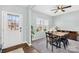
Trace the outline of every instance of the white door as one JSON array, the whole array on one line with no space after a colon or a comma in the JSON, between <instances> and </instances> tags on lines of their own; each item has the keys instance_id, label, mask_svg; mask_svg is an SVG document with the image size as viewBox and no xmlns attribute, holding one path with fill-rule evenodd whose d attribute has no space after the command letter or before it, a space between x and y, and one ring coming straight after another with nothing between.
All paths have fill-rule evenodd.
<instances>
[{"instance_id":1,"label":"white door","mask_svg":"<svg viewBox=\"0 0 79 59\"><path fill-rule=\"evenodd\" d=\"M21 44L23 42L22 31L22 24L23 18L22 20L22 15L20 14L9 12L3 11L2 14L2 36L3 48L2 46L3 49L6 48L17 45L17 44Z\"/></svg>"}]
</instances>

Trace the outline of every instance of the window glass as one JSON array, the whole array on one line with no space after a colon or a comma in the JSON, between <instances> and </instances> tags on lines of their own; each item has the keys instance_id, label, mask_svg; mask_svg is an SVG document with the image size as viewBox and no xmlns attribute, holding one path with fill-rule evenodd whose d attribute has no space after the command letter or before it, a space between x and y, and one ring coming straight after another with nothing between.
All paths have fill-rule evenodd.
<instances>
[{"instance_id":1,"label":"window glass","mask_svg":"<svg viewBox=\"0 0 79 59\"><path fill-rule=\"evenodd\" d=\"M7 14L8 20L8 26L10 30L19 30L19 16L17 15Z\"/></svg>"},{"instance_id":2,"label":"window glass","mask_svg":"<svg viewBox=\"0 0 79 59\"><path fill-rule=\"evenodd\" d=\"M48 21L48 20L41 18L37 18L36 21L37 29L41 29L42 31L48 29L49 22Z\"/></svg>"}]
</instances>

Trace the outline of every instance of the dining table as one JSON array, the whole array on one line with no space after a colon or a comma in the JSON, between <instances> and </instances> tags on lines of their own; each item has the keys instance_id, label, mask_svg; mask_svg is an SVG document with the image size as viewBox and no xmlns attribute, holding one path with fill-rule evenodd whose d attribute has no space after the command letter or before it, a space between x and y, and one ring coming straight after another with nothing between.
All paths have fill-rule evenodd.
<instances>
[{"instance_id":1,"label":"dining table","mask_svg":"<svg viewBox=\"0 0 79 59\"><path fill-rule=\"evenodd\" d=\"M68 32L54 32L51 34L61 37L68 34Z\"/></svg>"},{"instance_id":2,"label":"dining table","mask_svg":"<svg viewBox=\"0 0 79 59\"><path fill-rule=\"evenodd\" d=\"M57 47L61 48L61 41L60 41L63 36L68 35L68 32L52 32L53 35L58 36L59 40L58 38L59 42L59 46Z\"/></svg>"}]
</instances>

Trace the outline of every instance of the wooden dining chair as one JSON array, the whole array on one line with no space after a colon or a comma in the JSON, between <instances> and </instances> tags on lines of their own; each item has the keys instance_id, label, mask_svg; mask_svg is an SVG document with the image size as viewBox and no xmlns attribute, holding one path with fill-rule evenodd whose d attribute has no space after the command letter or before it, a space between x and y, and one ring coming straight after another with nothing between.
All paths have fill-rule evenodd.
<instances>
[{"instance_id":1,"label":"wooden dining chair","mask_svg":"<svg viewBox=\"0 0 79 59\"><path fill-rule=\"evenodd\" d=\"M57 49L58 45L58 40L57 42L58 38L59 37L52 35L54 34L46 32L46 48L48 48L48 43L52 46L52 50L53 52L53 47L54 45Z\"/></svg>"}]
</instances>

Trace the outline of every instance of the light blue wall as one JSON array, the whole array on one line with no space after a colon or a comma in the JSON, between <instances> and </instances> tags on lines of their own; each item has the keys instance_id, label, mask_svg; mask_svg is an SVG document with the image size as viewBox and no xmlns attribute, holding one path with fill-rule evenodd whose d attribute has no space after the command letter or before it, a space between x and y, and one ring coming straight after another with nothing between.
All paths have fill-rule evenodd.
<instances>
[{"instance_id":1,"label":"light blue wall","mask_svg":"<svg viewBox=\"0 0 79 59\"><path fill-rule=\"evenodd\" d=\"M26 34L28 35L25 37L29 38L26 40L29 45L31 45L31 22L32 16L32 12L30 8L31 7L28 7L27 12L28 15L27 16L28 19L26 23L27 23L26 27L27 25L27 29L25 30L27 30Z\"/></svg>"},{"instance_id":2,"label":"light blue wall","mask_svg":"<svg viewBox=\"0 0 79 59\"><path fill-rule=\"evenodd\" d=\"M0 6L0 19L2 19L2 11L7 11L7 12L14 12L14 13L18 13L23 15L23 41L28 43L31 44L31 25L33 25L35 27L36 26L36 19L37 17L40 17L44 19L46 19L49 20L49 28L52 23L52 16L49 16L49 15L43 14L44 13L36 12L36 11L32 11L29 7L26 8L26 7L17 6L15 5L15 6L14 5L12 6L12 5L4 5L4 6L2 5ZM0 26L1 26L1 23L0 23ZM40 36L40 34L38 36ZM1 33L0 33L1 36ZM1 28L0 29L1 30ZM1 21L0 21L1 22Z\"/></svg>"},{"instance_id":3,"label":"light blue wall","mask_svg":"<svg viewBox=\"0 0 79 59\"><path fill-rule=\"evenodd\" d=\"M41 18L49 21L49 27L51 27L52 23L52 16L47 15L40 12L34 11L32 9L31 21L31 25L35 27L33 28L36 29L36 20L37 18ZM44 32L36 32L34 40L37 39L44 38L45 37L44 33L45 34Z\"/></svg>"},{"instance_id":4,"label":"light blue wall","mask_svg":"<svg viewBox=\"0 0 79 59\"><path fill-rule=\"evenodd\" d=\"M52 21L52 16L47 15L40 12L34 11L32 11L32 15L31 19L32 17L31 24L34 26L36 26L36 20L37 18L41 18L45 19L49 21L49 27L51 27L52 23L53 19Z\"/></svg>"},{"instance_id":5,"label":"light blue wall","mask_svg":"<svg viewBox=\"0 0 79 59\"><path fill-rule=\"evenodd\" d=\"M76 11L72 12L64 14L57 16L54 17L54 26L56 26L60 27L60 29L66 30L79 31L79 11Z\"/></svg>"}]
</instances>

